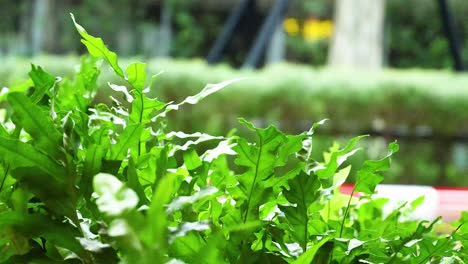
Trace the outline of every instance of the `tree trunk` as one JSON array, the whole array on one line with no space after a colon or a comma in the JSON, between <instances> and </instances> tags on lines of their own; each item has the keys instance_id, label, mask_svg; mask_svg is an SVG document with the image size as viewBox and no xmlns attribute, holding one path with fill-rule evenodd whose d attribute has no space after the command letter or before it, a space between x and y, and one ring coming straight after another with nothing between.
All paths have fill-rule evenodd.
<instances>
[{"instance_id":1,"label":"tree trunk","mask_svg":"<svg viewBox=\"0 0 468 264\"><path fill-rule=\"evenodd\" d=\"M31 45L32 55L37 55L45 51L49 52L53 52L55 48L55 38L56 24L54 23L55 19L53 12L54 0L35 0L33 4L32 17L31 41Z\"/></svg>"},{"instance_id":2,"label":"tree trunk","mask_svg":"<svg viewBox=\"0 0 468 264\"><path fill-rule=\"evenodd\" d=\"M281 62L284 60L286 46L285 45L285 34L283 30L282 24L280 23L277 27L268 46L266 59L266 63L269 64L273 64Z\"/></svg>"},{"instance_id":3,"label":"tree trunk","mask_svg":"<svg viewBox=\"0 0 468 264\"><path fill-rule=\"evenodd\" d=\"M158 57L166 57L170 56L170 50L172 38L172 25L171 27L172 13L173 5L172 1L163 1L161 9L160 28L160 32L158 50Z\"/></svg>"},{"instance_id":4,"label":"tree trunk","mask_svg":"<svg viewBox=\"0 0 468 264\"><path fill-rule=\"evenodd\" d=\"M383 34L384 20L385 0L336 0L335 15L335 29L329 53L329 65L336 67L348 67L368 69L378 69L382 67L383 63Z\"/></svg>"}]
</instances>

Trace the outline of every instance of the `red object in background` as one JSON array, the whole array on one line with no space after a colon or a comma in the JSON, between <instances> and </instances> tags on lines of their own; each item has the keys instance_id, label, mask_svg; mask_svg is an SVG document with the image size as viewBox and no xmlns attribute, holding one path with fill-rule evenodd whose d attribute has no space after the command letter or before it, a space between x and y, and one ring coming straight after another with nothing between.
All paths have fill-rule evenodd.
<instances>
[{"instance_id":1,"label":"red object in background","mask_svg":"<svg viewBox=\"0 0 468 264\"><path fill-rule=\"evenodd\" d=\"M458 220L462 211L468 211L468 188L446 187L441 187L401 185L378 185L377 190L379 196L388 198L392 201L406 201L411 202L415 197L415 193L420 196L422 194L426 196L423 206L427 207L422 209L414 218L423 218L429 220L433 219L434 217L441 216L443 220L448 222ZM341 192L345 194L351 194L354 185L350 184L345 184L340 189ZM359 193L355 193L354 196L359 196ZM383 192L379 194L379 188ZM404 189L402 194L402 188Z\"/></svg>"}]
</instances>

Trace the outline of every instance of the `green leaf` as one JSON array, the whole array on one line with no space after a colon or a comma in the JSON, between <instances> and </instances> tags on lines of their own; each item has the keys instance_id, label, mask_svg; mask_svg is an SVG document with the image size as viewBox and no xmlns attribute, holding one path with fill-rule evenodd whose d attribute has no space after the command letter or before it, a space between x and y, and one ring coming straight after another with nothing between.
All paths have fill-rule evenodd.
<instances>
[{"instance_id":1,"label":"green leaf","mask_svg":"<svg viewBox=\"0 0 468 264\"><path fill-rule=\"evenodd\" d=\"M223 140L219 142L217 146L213 149L208 150L200 157L203 161L211 163L216 159L223 155L236 155L236 151L235 153L232 148L235 146L235 143L231 143L233 139L226 139L228 140Z\"/></svg>"},{"instance_id":2,"label":"green leaf","mask_svg":"<svg viewBox=\"0 0 468 264\"><path fill-rule=\"evenodd\" d=\"M175 174L168 174L160 180L154 192L154 193L148 214L148 238L147 244L150 246L154 253L155 262L162 263L164 260L169 246L168 241L168 224L169 226L168 216L166 210L166 206L170 201L175 191L174 185L177 175Z\"/></svg>"},{"instance_id":3,"label":"green leaf","mask_svg":"<svg viewBox=\"0 0 468 264\"><path fill-rule=\"evenodd\" d=\"M302 254L300 255L298 259L291 263L294 264L306 264L315 263L313 261L315 257L315 256L322 246L330 240L330 237L326 237L321 240Z\"/></svg>"},{"instance_id":4,"label":"green leaf","mask_svg":"<svg viewBox=\"0 0 468 264\"><path fill-rule=\"evenodd\" d=\"M196 151L193 149L189 149L191 150L186 151L183 153L183 157L185 165L188 170L193 170L201 166L202 164L202 162Z\"/></svg>"},{"instance_id":5,"label":"green leaf","mask_svg":"<svg viewBox=\"0 0 468 264\"><path fill-rule=\"evenodd\" d=\"M208 84L203 88L201 92L195 95L187 97L181 104L187 103L190 104L197 104L197 103L211 94L216 92L232 84L240 81L246 79L244 78L236 78L238 79L234 79L226 81L216 84Z\"/></svg>"},{"instance_id":6,"label":"green leaf","mask_svg":"<svg viewBox=\"0 0 468 264\"><path fill-rule=\"evenodd\" d=\"M66 174L64 168L45 154L36 150L33 146L22 142L18 140L14 140L0 137L0 159L1 159L9 163L12 169L20 167L36 167L42 171L55 178L59 182L63 182Z\"/></svg>"},{"instance_id":7,"label":"green leaf","mask_svg":"<svg viewBox=\"0 0 468 264\"><path fill-rule=\"evenodd\" d=\"M0 137L4 137L6 138L10 137L9 133L7 131L1 123L0 125Z\"/></svg>"},{"instance_id":8,"label":"green leaf","mask_svg":"<svg viewBox=\"0 0 468 264\"><path fill-rule=\"evenodd\" d=\"M383 176L378 173L389 169L392 155L399 151L399 146L395 141L389 145L388 150L388 154L383 158L379 160L369 160L364 162L363 166L357 173L357 177L355 187L355 192L363 192L367 194L373 194L377 185L383 180Z\"/></svg>"},{"instance_id":9,"label":"green leaf","mask_svg":"<svg viewBox=\"0 0 468 264\"><path fill-rule=\"evenodd\" d=\"M128 167L127 176L127 183L128 187L132 188L137 194L141 203L143 204L147 204L149 203L147 198L144 192L144 189L140 182L134 160L130 158Z\"/></svg>"},{"instance_id":10,"label":"green leaf","mask_svg":"<svg viewBox=\"0 0 468 264\"><path fill-rule=\"evenodd\" d=\"M174 241L171 245L170 252L172 256L176 257L185 261L188 263L207 263L200 259L198 257L206 247L206 243L196 232L190 232L184 236L178 237Z\"/></svg>"},{"instance_id":11,"label":"green leaf","mask_svg":"<svg viewBox=\"0 0 468 264\"><path fill-rule=\"evenodd\" d=\"M90 35L87 32L82 26L77 23L75 19L73 14L70 14L73 22L78 32L82 38L81 42L87 47L88 51L92 56L105 59L110 65L113 69L115 73L119 75L120 77L124 77L123 71L118 64L118 58L116 54L108 49L101 38L97 38Z\"/></svg>"},{"instance_id":12,"label":"green leaf","mask_svg":"<svg viewBox=\"0 0 468 264\"><path fill-rule=\"evenodd\" d=\"M23 215L16 212L11 211L7 212L0 213L0 233L2 237L7 233L12 233L16 236L20 235L26 238L36 238L43 237L47 242L57 247L61 247L69 250L73 252L84 259L88 258L79 242L75 238L80 236L79 231L71 226L59 221L50 218L43 215L35 214L31 214Z\"/></svg>"},{"instance_id":13,"label":"green leaf","mask_svg":"<svg viewBox=\"0 0 468 264\"><path fill-rule=\"evenodd\" d=\"M269 185L267 179L274 176L274 167L283 166L290 155L295 154L302 147L300 138L291 138L278 131L275 127L271 126L265 129L259 129L243 119L238 120L257 133L258 138L258 142L255 144L248 143L245 139L241 138L237 139L237 145L232 149L239 154L235 161L236 164L247 168L246 172L239 176L239 185L234 188L241 201L245 201L245 206L243 210L243 221L258 220L258 209L261 204L266 202L265 195L268 190Z\"/></svg>"},{"instance_id":14,"label":"green leaf","mask_svg":"<svg viewBox=\"0 0 468 264\"><path fill-rule=\"evenodd\" d=\"M279 206L280 209L285 215L287 223L290 227L290 232L305 252L309 238L309 214L308 210L310 205L318 199L320 199L320 194L319 190L321 186L320 182L316 175L308 175L303 171L293 179L289 180L290 190L284 189L283 193L286 198L293 206Z\"/></svg>"},{"instance_id":15,"label":"green leaf","mask_svg":"<svg viewBox=\"0 0 468 264\"><path fill-rule=\"evenodd\" d=\"M85 198L90 199L92 192L92 187L93 177L100 172L101 172L102 162L104 156L107 151L104 146L96 144L91 144L86 151L83 170L83 175L82 179L80 183L80 188L82 191Z\"/></svg>"},{"instance_id":16,"label":"green leaf","mask_svg":"<svg viewBox=\"0 0 468 264\"><path fill-rule=\"evenodd\" d=\"M167 106L164 112L157 116L160 117L165 117L167 113L171 112L173 110L178 110L180 106L184 105L185 104L193 104L191 105L197 104L197 103L211 94L216 92L228 86L241 80L246 79L244 78L239 78L235 79L226 81L216 84L208 84L203 88L201 92L195 95L187 97L187 98L180 103L178 104L171 104Z\"/></svg>"},{"instance_id":17,"label":"green leaf","mask_svg":"<svg viewBox=\"0 0 468 264\"><path fill-rule=\"evenodd\" d=\"M127 126L119 137L116 144L111 145L110 152L110 160L122 160L126 158L128 154L128 150L133 147L138 146L141 134L143 130L143 125L139 124L132 124Z\"/></svg>"},{"instance_id":18,"label":"green leaf","mask_svg":"<svg viewBox=\"0 0 468 264\"><path fill-rule=\"evenodd\" d=\"M33 82L35 90L34 91L30 98L31 100L34 104L38 103L49 90L51 88L55 85L56 80L54 76L46 72L39 66L37 66L33 64L31 64L31 70L28 74Z\"/></svg>"},{"instance_id":19,"label":"green leaf","mask_svg":"<svg viewBox=\"0 0 468 264\"><path fill-rule=\"evenodd\" d=\"M78 83L84 87L86 91L92 91L96 88L97 84L97 80L100 73L100 71L97 67L97 58L87 55L86 56L82 56L80 60L81 64L80 65L80 70L77 76L76 75L77 81Z\"/></svg>"},{"instance_id":20,"label":"green leaf","mask_svg":"<svg viewBox=\"0 0 468 264\"><path fill-rule=\"evenodd\" d=\"M110 83L108 83L109 87L113 90L117 92L122 92L125 96L126 101L130 103L132 103L134 99L132 95L129 92L127 87L125 86L118 85Z\"/></svg>"},{"instance_id":21,"label":"green leaf","mask_svg":"<svg viewBox=\"0 0 468 264\"><path fill-rule=\"evenodd\" d=\"M126 70L127 80L137 91L142 92L143 89L147 78L147 75L145 70L146 68L146 64L137 62L138 63L133 63L128 66Z\"/></svg>"},{"instance_id":22,"label":"green leaf","mask_svg":"<svg viewBox=\"0 0 468 264\"><path fill-rule=\"evenodd\" d=\"M96 203L100 211L108 215L113 216L118 216L123 214L124 212L135 209L138 203L138 197L136 193L131 189L125 186L114 176L110 174L104 173L99 173L94 177L93 182L93 186L94 190L98 197Z\"/></svg>"},{"instance_id":23,"label":"green leaf","mask_svg":"<svg viewBox=\"0 0 468 264\"><path fill-rule=\"evenodd\" d=\"M168 140L172 140L173 138L186 139L191 139L187 141L183 144L184 145L180 144L174 145L169 154L169 156L173 156L175 152L179 151L180 150L186 151L195 146L203 142L207 142L207 141L224 139L224 137L218 136L214 136L207 134L198 132L190 134L187 134L183 132L177 131L172 131L168 133L167 133L165 137Z\"/></svg>"},{"instance_id":24,"label":"green leaf","mask_svg":"<svg viewBox=\"0 0 468 264\"><path fill-rule=\"evenodd\" d=\"M150 122L156 114L156 112L164 108L167 104L162 102L155 98L153 99L149 98L142 93L136 91L136 96L132 103L131 111L130 115L130 119L133 123L142 124L146 124Z\"/></svg>"},{"instance_id":25,"label":"green leaf","mask_svg":"<svg viewBox=\"0 0 468 264\"><path fill-rule=\"evenodd\" d=\"M358 136L354 138L351 139L346 146L346 147L340 150L332 152L329 160L325 167L320 169L316 171L316 174L322 179L327 179L335 175L336 172L339 166L350 156L354 154L357 150L353 150L356 145L362 138L366 137L365 135L363 136Z\"/></svg>"},{"instance_id":26,"label":"green leaf","mask_svg":"<svg viewBox=\"0 0 468 264\"><path fill-rule=\"evenodd\" d=\"M50 116L46 116L40 107L34 105L32 101L22 93L15 92L8 95L8 101L13 109L16 116L17 116L18 122L31 136L31 137L37 141L37 147L54 158L59 158L63 155L60 150L62 135L56 128Z\"/></svg>"},{"instance_id":27,"label":"green leaf","mask_svg":"<svg viewBox=\"0 0 468 264\"><path fill-rule=\"evenodd\" d=\"M5 87L0 89L0 102L1 102L5 101L8 94L14 92L19 92L26 93L30 88L34 86L34 85L33 81L29 78L28 80L15 84L11 84L11 86L7 88Z\"/></svg>"},{"instance_id":28,"label":"green leaf","mask_svg":"<svg viewBox=\"0 0 468 264\"><path fill-rule=\"evenodd\" d=\"M20 167L11 171L11 175L17 179L19 185L20 185L33 194L44 203L45 203L49 211L53 211L58 215L68 216L75 224L79 222L76 215L76 203L78 195L78 191L72 182L70 182L68 178L63 177L54 177L44 172L36 167Z\"/></svg>"},{"instance_id":29,"label":"green leaf","mask_svg":"<svg viewBox=\"0 0 468 264\"><path fill-rule=\"evenodd\" d=\"M210 186L209 186L197 192L190 196L179 196L174 199L167 207L167 211L168 213L172 213L183 208L185 206L190 204L192 205L198 201L205 198L210 197L214 194L218 192L218 189L214 187Z\"/></svg>"}]
</instances>

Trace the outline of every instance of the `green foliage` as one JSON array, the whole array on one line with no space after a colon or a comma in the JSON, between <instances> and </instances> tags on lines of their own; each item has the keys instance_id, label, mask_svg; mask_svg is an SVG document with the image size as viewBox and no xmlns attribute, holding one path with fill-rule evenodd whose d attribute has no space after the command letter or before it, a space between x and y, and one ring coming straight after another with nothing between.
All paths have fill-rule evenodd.
<instances>
[{"instance_id":1,"label":"green foliage","mask_svg":"<svg viewBox=\"0 0 468 264\"><path fill-rule=\"evenodd\" d=\"M8 92L5 98L9 106L0 134L0 170L3 181L0 192L0 263L9 263L272 263L356 263L363 260L372 263L418 263L447 261L466 262L467 213L463 214L451 235L438 235L431 230L437 220L431 223L403 220L399 209L384 217L381 210L386 201L371 198L376 185L382 180L381 171L388 169L392 155L398 151L398 145L392 142L388 147L388 155L379 160L366 160L358 170L354 192L361 192L360 198L340 194L339 189L350 173L350 168L343 165L346 160L357 153L357 147L363 136L354 138L342 149L335 145L322 158L311 151L316 130L323 121L313 125L309 131L294 135L285 134L273 126L259 128L244 119L238 119L241 124L257 137L255 141L232 133L228 136L213 136L198 132L192 134L168 130L168 114L196 104L209 95L239 80L207 85L201 92L177 103L160 101L148 95L146 85L156 79L148 80L144 63L129 64L124 75L117 63L117 56L105 47L102 41L88 35L82 27L75 24L91 54L109 63L124 85L110 85L117 91L123 92L126 100L113 99L113 105L93 104L98 71L98 60L85 58L73 79L64 78L59 82L51 82L50 74L36 67L31 70L35 91L31 93L16 91ZM412 208L421 203L420 199L412 203Z\"/></svg>"},{"instance_id":2,"label":"green foliage","mask_svg":"<svg viewBox=\"0 0 468 264\"><path fill-rule=\"evenodd\" d=\"M316 153L325 152L334 141L339 141L342 146L353 136L376 131L384 137L373 136L362 142L366 148L349 159L348 164L354 164L349 180L354 181L359 165L365 160L374 159L385 154L385 146L394 138L393 133L410 136L398 139L401 144L400 155L395 156L390 171L383 173L386 183L461 186L468 186L468 144L453 139L468 133L468 96L467 91L468 79L466 75L434 71L385 71L371 75L364 72L342 72L329 69L319 69L289 64L272 66L256 72L237 71L222 65L209 66L200 61L153 60L147 64L148 73L164 71L152 85L150 93L164 101L182 102L186 95L197 93L205 83L216 83L242 76L249 77L244 80L233 84L219 93L212 94L209 99L194 107L184 106L187 110L168 114L168 128L189 132L202 131L215 135L224 135L232 128L237 128L240 136L253 136L237 123L237 116L242 116L248 120L259 120L266 124L274 124L289 133L299 133L307 128L311 120L319 120L325 117L332 117L333 121L322 127L314 142ZM10 67L0 66L0 71L11 91L23 91L29 86L19 79L26 78L30 64L26 61L16 60L6 62ZM120 99L125 94L109 89L108 82L124 88L125 81L115 75L109 67L102 67L102 74L96 85L100 88L93 101L112 104L108 94ZM34 60L34 64L42 64L47 71L73 78L74 65L80 62L75 57L42 57ZM119 59L123 65L131 65L129 60ZM71 88L67 95L76 97ZM149 104L158 102L143 99ZM146 112L151 115L151 108L146 108ZM134 110L134 120L139 117Z\"/></svg>"}]
</instances>

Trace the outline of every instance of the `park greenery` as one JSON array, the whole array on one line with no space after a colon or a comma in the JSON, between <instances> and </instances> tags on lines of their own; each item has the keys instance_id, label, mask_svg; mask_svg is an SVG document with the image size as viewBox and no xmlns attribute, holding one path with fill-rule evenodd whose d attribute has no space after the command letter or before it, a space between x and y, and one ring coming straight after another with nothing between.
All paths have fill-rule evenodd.
<instances>
[{"instance_id":1,"label":"park greenery","mask_svg":"<svg viewBox=\"0 0 468 264\"><path fill-rule=\"evenodd\" d=\"M335 144L322 154L313 147L316 134L325 121L317 122L304 132L296 134L286 134L271 125L263 129L240 117L238 122L254 136L254 140L232 131L225 136L215 136L197 131L189 133L171 129L169 115L184 113L184 107L195 106L206 97L244 79L235 79L207 85L198 93L177 102L165 102L148 94L159 92L148 89L161 75L147 76L146 63L136 62L121 68L117 55L106 47L102 39L91 36L85 29L73 20L75 26L90 55L82 57L80 66L72 77L59 78L33 64L29 73L31 87L27 85L12 87L2 97L8 107L2 114L0 129L0 262L6 263L343 263L465 263L468 259L468 214L464 212L449 234L439 234L432 230L440 217L431 222L412 220L407 215L423 201L421 197L385 215L381 209L388 200L372 198L376 185L384 179L380 172L389 169L392 156L400 149L396 142L388 144L387 153L378 159L362 161L355 173L354 197L342 194L338 190L352 171L345 161L360 151L359 145L367 136L356 136L341 146ZM126 85L109 83L109 87L123 96L111 98L110 104L94 103L101 66L103 60Z\"/></svg>"},{"instance_id":2,"label":"park greenery","mask_svg":"<svg viewBox=\"0 0 468 264\"><path fill-rule=\"evenodd\" d=\"M211 9L208 6L219 1L184 0L149 1L105 0L98 1L88 0L57 0L41 1L50 5L46 8L51 13L37 21L36 25L32 15L35 11L34 2L25 0L2 2L0 26L3 30L0 39L0 53L23 56L33 54L32 35L41 35L31 31L40 26L45 37L42 52L53 54L64 54L83 51L76 36L68 34L72 29L65 14L70 11L80 14L80 18L86 21L89 29L105 38L107 44L122 55L144 55L150 57L157 55L154 47L158 45L156 40L145 41L149 29L160 26L161 2L168 3L173 11L171 22L174 33L169 56L176 58L206 57L208 51L219 34L230 10L222 7ZM437 1L417 0L412 1L398 0L386 1L386 16L384 37L385 41L386 65L393 68L431 68L446 69L452 66L448 43L444 35L438 8ZM326 65L329 39L313 41L306 41L300 36L287 36L286 60L312 65ZM291 8L286 17L298 19L302 23L308 19L332 20L335 1L325 0L297 0L291 1ZM454 24L462 55L465 59L468 52L468 46L465 41L468 35L468 25L465 21L465 15L468 11L468 2L463 0L452 0L448 2L453 15ZM235 36L230 53L224 60L232 65L239 65L239 58L244 58L249 46L245 46L245 36ZM260 25L267 14L263 4L255 23ZM132 45L131 51L125 45ZM128 39L121 36L132 36Z\"/></svg>"},{"instance_id":3,"label":"park greenery","mask_svg":"<svg viewBox=\"0 0 468 264\"><path fill-rule=\"evenodd\" d=\"M299 133L309 128L312 120L331 118L334 122L327 122L316 137L315 146L316 151L326 151L333 142L338 140L342 145L353 136L361 134L375 134L365 144L365 149L347 160L356 167L366 159L373 159L384 153L386 143L398 137L401 143L400 155L394 157L392 169L385 174L385 183L423 184L441 186L468 186L468 180L465 176L468 171L468 149L461 139L468 131L468 89L468 76L444 71L386 69L378 72L349 71L326 68L312 68L304 65L286 64L273 65L257 71L236 70L226 65L211 66L199 60L148 59L147 68L149 72L165 71L150 88L150 96L159 98L164 101L181 101L189 94L197 93L206 83L216 83L242 76L248 79L233 84L219 93L214 94L202 104L195 106L186 106L184 111L169 115L168 128L191 132L201 131L218 136L226 135L232 127L238 129L238 134L248 138L252 136L236 122L239 115L260 125L274 124L286 133ZM25 81L29 67L29 59L10 58L0 68L0 77L11 90L32 84ZM31 60L57 76L69 77L74 75L76 65L81 62L77 56L58 57L42 56ZM92 103L112 103L109 94L120 99L123 95L112 90L107 83L125 85L125 81L104 66L97 81L98 91ZM131 64L131 58L123 58L118 61L125 66Z\"/></svg>"}]
</instances>

